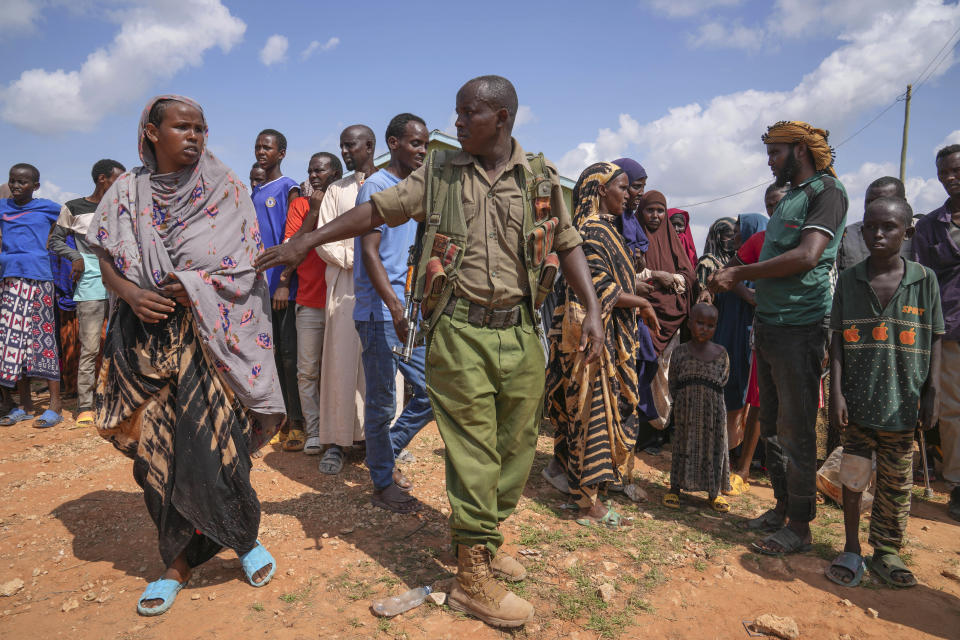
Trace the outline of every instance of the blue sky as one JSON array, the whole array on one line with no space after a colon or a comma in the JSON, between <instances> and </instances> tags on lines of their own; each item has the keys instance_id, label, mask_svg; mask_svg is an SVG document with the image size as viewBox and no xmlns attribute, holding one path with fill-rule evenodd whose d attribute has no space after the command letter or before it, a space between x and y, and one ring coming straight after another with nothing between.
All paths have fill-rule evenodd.
<instances>
[{"instance_id":1,"label":"blue sky","mask_svg":"<svg viewBox=\"0 0 960 640\"><path fill-rule=\"evenodd\" d=\"M220 2L216 0L7 0L0 18L0 133L5 163L28 161L40 167L45 196L61 199L90 192L89 167L100 157L114 157L130 167L137 164L135 134L140 110L151 95L168 92L189 95L205 106L212 149L243 177L249 171L256 132L268 126L282 130L290 141L284 172L300 180L312 152L335 149L340 129L357 121L371 126L380 137L391 116L405 110L424 116L430 128L449 129L456 89L468 78L485 73L505 74L517 85L522 111L515 135L527 150L542 150L572 179L591 161L628 155L641 161L650 173L649 187L664 190L671 207L713 199L769 180L759 136L776 119L803 119L830 130L835 146L890 104L908 83L934 71L913 99L907 175L908 197L919 212L927 212L945 199L933 166L933 153L944 142L960 142L960 71L955 67L960 13L957 3L938 0L655 0L627 3L484 2L481 8L447 2L370 3L364 6L325 2ZM904 105L900 103L837 151L837 168L851 192L850 220L861 217L863 188L874 178L898 171ZM761 210L761 189L690 209L698 239L716 216Z\"/></svg>"}]
</instances>

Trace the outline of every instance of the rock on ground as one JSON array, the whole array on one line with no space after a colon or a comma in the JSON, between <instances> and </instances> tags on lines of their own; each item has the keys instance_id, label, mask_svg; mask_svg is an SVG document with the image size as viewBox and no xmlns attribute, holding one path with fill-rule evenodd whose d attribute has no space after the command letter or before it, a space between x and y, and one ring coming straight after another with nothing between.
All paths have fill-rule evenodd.
<instances>
[{"instance_id":1,"label":"rock on ground","mask_svg":"<svg viewBox=\"0 0 960 640\"><path fill-rule=\"evenodd\" d=\"M757 617L751 625L751 629L756 632L774 636L786 640L797 640L800 636L798 625L793 619L786 617L782 617L769 614L764 614Z\"/></svg>"},{"instance_id":2,"label":"rock on ground","mask_svg":"<svg viewBox=\"0 0 960 640\"><path fill-rule=\"evenodd\" d=\"M24 587L24 581L18 577L0 585L0 595L7 597L13 596Z\"/></svg>"}]
</instances>

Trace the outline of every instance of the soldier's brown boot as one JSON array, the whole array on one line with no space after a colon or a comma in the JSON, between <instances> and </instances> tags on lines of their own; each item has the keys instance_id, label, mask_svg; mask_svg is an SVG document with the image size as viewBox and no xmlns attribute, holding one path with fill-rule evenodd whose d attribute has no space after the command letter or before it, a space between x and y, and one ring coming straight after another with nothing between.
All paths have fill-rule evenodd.
<instances>
[{"instance_id":1,"label":"soldier's brown boot","mask_svg":"<svg viewBox=\"0 0 960 640\"><path fill-rule=\"evenodd\" d=\"M495 577L511 582L518 582L524 580L527 575L526 569L514 558L500 549L490 562L491 571Z\"/></svg>"},{"instance_id":2,"label":"soldier's brown boot","mask_svg":"<svg viewBox=\"0 0 960 640\"><path fill-rule=\"evenodd\" d=\"M467 546L458 544L458 572L447 602L452 609L469 614L493 626L510 628L522 626L533 618L534 608L530 603L505 589L490 573L490 551L483 545Z\"/></svg>"}]
</instances>

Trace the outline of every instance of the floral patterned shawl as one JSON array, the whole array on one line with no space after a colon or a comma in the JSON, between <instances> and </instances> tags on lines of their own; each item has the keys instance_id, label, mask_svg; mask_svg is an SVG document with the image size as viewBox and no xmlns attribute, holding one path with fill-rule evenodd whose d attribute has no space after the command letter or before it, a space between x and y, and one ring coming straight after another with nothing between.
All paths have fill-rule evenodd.
<instances>
[{"instance_id":1,"label":"floral patterned shawl","mask_svg":"<svg viewBox=\"0 0 960 640\"><path fill-rule=\"evenodd\" d=\"M138 148L143 165L121 175L100 202L87 235L87 243L108 253L121 274L140 288L157 290L168 274L176 276L186 289L206 356L246 408L264 414L283 414L284 408L274 358L270 303L267 284L262 274L258 274L251 263L263 248L251 198L237 176L208 150L205 139L199 162L172 174L158 174L153 146L145 139L145 129L152 106L159 100L175 100L203 110L190 98L167 94L151 99L142 113L138 131Z\"/></svg>"}]
</instances>

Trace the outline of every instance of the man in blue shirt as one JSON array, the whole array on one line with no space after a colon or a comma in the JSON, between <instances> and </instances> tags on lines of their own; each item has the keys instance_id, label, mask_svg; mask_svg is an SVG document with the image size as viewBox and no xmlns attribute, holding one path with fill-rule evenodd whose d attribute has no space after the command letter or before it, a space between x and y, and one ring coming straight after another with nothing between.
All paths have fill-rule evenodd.
<instances>
[{"instance_id":1,"label":"man in blue shirt","mask_svg":"<svg viewBox=\"0 0 960 640\"><path fill-rule=\"evenodd\" d=\"M399 336L405 335L404 294L409 249L415 242L417 223L412 220L393 228L385 224L356 239L354 254L363 258L354 262L355 305L353 316L361 341L366 390L364 429L367 444L366 461L374 485L373 504L398 513L409 513L420 508L420 503L407 492L412 486L395 465L395 458L418 432L433 416L425 385L425 346L415 347L409 362L402 362L392 349L403 345ZM386 138L391 154L390 164L365 180L357 196L357 205L369 201L372 194L394 186L423 164L428 142L428 132L423 119L408 113L394 116L386 129ZM413 396L391 428L390 424L396 410L396 375L398 368L413 390Z\"/></svg>"},{"instance_id":2,"label":"man in blue shirt","mask_svg":"<svg viewBox=\"0 0 960 640\"><path fill-rule=\"evenodd\" d=\"M296 299L298 283L296 273L286 282L281 282L280 276L283 270L274 268L266 272L271 297L274 349L275 358L288 421L279 437L287 440L282 444L285 450L298 451L304 448L303 417L299 399L297 379L297 341L295 307L288 304L289 299ZM291 178L283 176L280 167L287 148L287 140L283 134L273 129L264 129L257 137L254 150L257 162L265 174L265 181L253 189L251 197L255 206L260 234L264 248L283 243L289 203L300 194L298 183Z\"/></svg>"}]
</instances>

